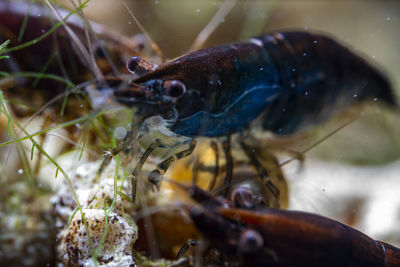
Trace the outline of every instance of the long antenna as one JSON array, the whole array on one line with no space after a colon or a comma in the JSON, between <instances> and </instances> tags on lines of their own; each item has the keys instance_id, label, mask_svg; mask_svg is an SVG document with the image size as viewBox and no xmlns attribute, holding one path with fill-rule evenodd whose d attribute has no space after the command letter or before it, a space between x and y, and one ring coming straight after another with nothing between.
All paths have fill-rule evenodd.
<instances>
[{"instance_id":1,"label":"long antenna","mask_svg":"<svg viewBox=\"0 0 400 267\"><path fill-rule=\"evenodd\" d=\"M327 139L358 119L359 118L354 118L345 123L328 134L307 148L300 152L300 154L304 154L308 152L320 144ZM246 180L248 178L246 177L242 177L238 179L237 179L233 182L227 185L224 185L212 191L213 193L217 193L221 192L230 186L240 183ZM281 167L290 163L297 159L294 157L290 159L279 164L280 168Z\"/></svg>"},{"instance_id":2,"label":"long antenna","mask_svg":"<svg viewBox=\"0 0 400 267\"><path fill-rule=\"evenodd\" d=\"M223 20L229 13L237 3L237 0L225 0L218 10L214 16L198 35L195 40L190 49L191 50L196 50L202 47L205 42L209 37L217 28L223 21Z\"/></svg>"},{"instance_id":3,"label":"long antenna","mask_svg":"<svg viewBox=\"0 0 400 267\"><path fill-rule=\"evenodd\" d=\"M310 146L299 153L299 154L303 154L302 155L308 152L323 142L327 139L335 134L359 118L355 118L350 120L334 130ZM288 164L297 159L294 157L290 159L281 163L280 164L281 167Z\"/></svg>"},{"instance_id":4,"label":"long antenna","mask_svg":"<svg viewBox=\"0 0 400 267\"><path fill-rule=\"evenodd\" d=\"M139 28L150 42L152 47L155 52L160 58L162 62L164 62L164 58L162 52L160 48L156 43L151 37L133 13L129 7L125 2L124 0L120 0L125 7L132 18L135 22Z\"/></svg>"},{"instance_id":5,"label":"long antenna","mask_svg":"<svg viewBox=\"0 0 400 267\"><path fill-rule=\"evenodd\" d=\"M92 60L89 53L83 44L78 37L62 18L60 14L50 2L49 0L45 0L45 1L54 14L55 16L63 25L80 52L85 59L87 63L91 66L91 69L97 80L102 81L104 80L104 77L100 70L95 61Z\"/></svg>"},{"instance_id":6,"label":"long antenna","mask_svg":"<svg viewBox=\"0 0 400 267\"><path fill-rule=\"evenodd\" d=\"M70 2L77 11L78 16L79 15L83 22L85 36L87 40L89 53L91 58L93 62L96 62L95 56L93 50L92 42L92 38L98 44L102 44L99 47L104 55L112 70L114 75L118 77L120 73L114 63L111 59L108 53L101 42L100 42L98 37L91 24L85 16L82 9L78 9L78 5L76 4L74 0L69 0ZM81 6L81 0L77 1ZM90 31L91 35L88 35Z\"/></svg>"}]
</instances>

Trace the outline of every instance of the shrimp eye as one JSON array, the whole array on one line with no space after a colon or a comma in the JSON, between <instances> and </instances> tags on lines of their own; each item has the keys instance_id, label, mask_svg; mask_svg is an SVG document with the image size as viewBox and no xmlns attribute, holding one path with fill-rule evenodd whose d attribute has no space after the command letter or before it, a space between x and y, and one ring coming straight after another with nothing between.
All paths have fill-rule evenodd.
<instances>
[{"instance_id":1,"label":"shrimp eye","mask_svg":"<svg viewBox=\"0 0 400 267\"><path fill-rule=\"evenodd\" d=\"M232 191L231 196L231 200L234 206L240 208L248 209L252 209L256 207L258 203L254 197L254 195L249 188L247 188L243 186L239 186Z\"/></svg>"},{"instance_id":2,"label":"shrimp eye","mask_svg":"<svg viewBox=\"0 0 400 267\"><path fill-rule=\"evenodd\" d=\"M155 67L140 57L136 56L133 57L131 57L127 62L127 68L130 73L131 71L131 73L139 76L144 74L150 71Z\"/></svg>"},{"instance_id":3,"label":"shrimp eye","mask_svg":"<svg viewBox=\"0 0 400 267\"><path fill-rule=\"evenodd\" d=\"M167 95L173 97L177 98L182 96L186 91L186 87L184 83L180 81L176 80L168 80L163 83L163 86L166 91Z\"/></svg>"},{"instance_id":4,"label":"shrimp eye","mask_svg":"<svg viewBox=\"0 0 400 267\"><path fill-rule=\"evenodd\" d=\"M241 233L239 242L240 250L245 253L253 253L260 250L263 246L263 239L261 235L256 231L254 230L248 229Z\"/></svg>"}]
</instances>

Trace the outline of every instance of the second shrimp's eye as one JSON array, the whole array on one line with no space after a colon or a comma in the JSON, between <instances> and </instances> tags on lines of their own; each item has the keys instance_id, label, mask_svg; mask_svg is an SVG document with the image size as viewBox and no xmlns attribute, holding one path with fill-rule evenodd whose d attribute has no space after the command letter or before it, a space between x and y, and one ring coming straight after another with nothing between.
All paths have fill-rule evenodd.
<instances>
[{"instance_id":1,"label":"second shrimp's eye","mask_svg":"<svg viewBox=\"0 0 400 267\"><path fill-rule=\"evenodd\" d=\"M163 83L163 86L166 91L167 95L175 98L180 97L186 92L186 87L184 83L180 81L176 80L168 80Z\"/></svg>"},{"instance_id":2,"label":"second shrimp's eye","mask_svg":"<svg viewBox=\"0 0 400 267\"><path fill-rule=\"evenodd\" d=\"M251 229L248 229L241 233L240 237L239 246L241 251L245 253L249 253L259 251L263 246L263 242L264 242L262 237L259 232Z\"/></svg>"}]
</instances>

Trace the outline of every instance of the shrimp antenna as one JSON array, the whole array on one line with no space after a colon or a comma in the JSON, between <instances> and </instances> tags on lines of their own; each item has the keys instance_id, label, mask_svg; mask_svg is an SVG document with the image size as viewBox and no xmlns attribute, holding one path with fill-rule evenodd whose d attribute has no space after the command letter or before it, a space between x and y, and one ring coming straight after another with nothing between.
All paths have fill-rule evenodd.
<instances>
[{"instance_id":1,"label":"shrimp antenna","mask_svg":"<svg viewBox=\"0 0 400 267\"><path fill-rule=\"evenodd\" d=\"M150 36L143 26L136 17L131 10L124 0L120 0L125 7L132 18L135 22L139 28L150 42L152 47L152 48L155 52L160 58L162 62L164 62L164 58L162 52L160 48L157 44Z\"/></svg>"},{"instance_id":2,"label":"shrimp antenna","mask_svg":"<svg viewBox=\"0 0 400 267\"><path fill-rule=\"evenodd\" d=\"M316 142L299 153L299 154L303 155L311 150L338 132L352 123L359 118L355 118L348 121L339 127L329 133ZM281 167L288 164L297 159L296 157L292 157L292 158L281 163L280 166Z\"/></svg>"},{"instance_id":3,"label":"shrimp antenna","mask_svg":"<svg viewBox=\"0 0 400 267\"><path fill-rule=\"evenodd\" d=\"M53 4L51 4L49 0L45 0L46 3L52 11L55 16L63 25L80 52L84 58L91 68L92 71L98 81L104 81L104 77L101 72L94 59L91 58L90 54L74 32L65 22L60 14L56 9Z\"/></svg>"},{"instance_id":4,"label":"shrimp antenna","mask_svg":"<svg viewBox=\"0 0 400 267\"><path fill-rule=\"evenodd\" d=\"M77 13L82 20L85 31L85 35L88 45L89 54L92 61L95 62L95 55L93 51L92 41L95 40L93 41L98 44L102 43L100 42L98 37L91 24L85 16L82 10L77 8L78 7L77 3L73 0L69 0L72 5L77 11ZM112 70L115 76L119 76L119 72L113 61L111 60L110 56L107 51L103 46L104 45L99 45L99 47L104 55ZM89 34L89 30L91 34L90 36ZM80 0L79 3L81 2Z\"/></svg>"},{"instance_id":5,"label":"shrimp antenna","mask_svg":"<svg viewBox=\"0 0 400 267\"><path fill-rule=\"evenodd\" d=\"M225 0L213 17L209 22L198 35L195 40L190 49L191 50L196 50L202 47L203 45L209 37L217 28L223 21L223 20L229 13L237 3L237 0Z\"/></svg>"},{"instance_id":6,"label":"shrimp antenna","mask_svg":"<svg viewBox=\"0 0 400 267\"><path fill-rule=\"evenodd\" d=\"M165 181L176 186L185 191L189 190L190 188L190 187L183 184L170 178L164 176L163 179L163 181Z\"/></svg>"},{"instance_id":7,"label":"shrimp antenna","mask_svg":"<svg viewBox=\"0 0 400 267\"><path fill-rule=\"evenodd\" d=\"M302 155L308 152L323 142L327 139L358 119L359 118L355 118L348 121L339 127L332 131L322 138L316 142L299 153L300 154ZM248 177L242 177L240 178L234 180L236 181L231 181L229 184L220 186L220 187L211 191L215 194L217 194L225 190L231 186L242 182L248 179ZM297 159L298 158L294 157L288 160L283 162L279 164L279 168L290 163ZM182 188L183 188L183 185L177 185ZM171 182L175 182L174 184L177 182L173 181Z\"/></svg>"}]
</instances>

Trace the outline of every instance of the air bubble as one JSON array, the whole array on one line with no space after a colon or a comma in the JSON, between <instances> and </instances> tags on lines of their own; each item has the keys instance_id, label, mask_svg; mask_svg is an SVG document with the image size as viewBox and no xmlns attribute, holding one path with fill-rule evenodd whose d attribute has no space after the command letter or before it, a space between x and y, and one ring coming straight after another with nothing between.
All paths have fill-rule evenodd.
<instances>
[{"instance_id":1,"label":"air bubble","mask_svg":"<svg viewBox=\"0 0 400 267\"><path fill-rule=\"evenodd\" d=\"M23 169L18 169L17 172L19 174L23 174Z\"/></svg>"},{"instance_id":2,"label":"air bubble","mask_svg":"<svg viewBox=\"0 0 400 267\"><path fill-rule=\"evenodd\" d=\"M200 9L196 9L196 12L199 13L200 11Z\"/></svg>"},{"instance_id":3,"label":"air bubble","mask_svg":"<svg viewBox=\"0 0 400 267\"><path fill-rule=\"evenodd\" d=\"M118 139L122 139L126 137L127 131L125 127L119 126L121 127L116 127L114 130L114 136Z\"/></svg>"},{"instance_id":4,"label":"air bubble","mask_svg":"<svg viewBox=\"0 0 400 267\"><path fill-rule=\"evenodd\" d=\"M389 21L392 19L390 17L386 17L386 20Z\"/></svg>"},{"instance_id":5,"label":"air bubble","mask_svg":"<svg viewBox=\"0 0 400 267\"><path fill-rule=\"evenodd\" d=\"M303 53L303 56L307 56L307 53Z\"/></svg>"},{"instance_id":6,"label":"air bubble","mask_svg":"<svg viewBox=\"0 0 400 267\"><path fill-rule=\"evenodd\" d=\"M357 98L358 96L358 94L356 92L353 96L353 98Z\"/></svg>"},{"instance_id":7,"label":"air bubble","mask_svg":"<svg viewBox=\"0 0 400 267\"><path fill-rule=\"evenodd\" d=\"M375 102L379 100L376 96L373 100L375 101Z\"/></svg>"}]
</instances>

